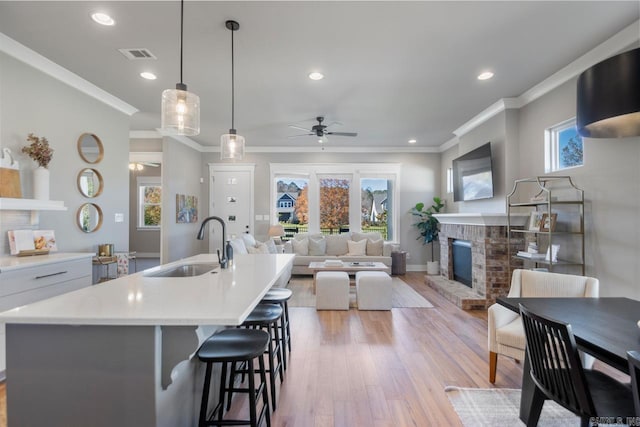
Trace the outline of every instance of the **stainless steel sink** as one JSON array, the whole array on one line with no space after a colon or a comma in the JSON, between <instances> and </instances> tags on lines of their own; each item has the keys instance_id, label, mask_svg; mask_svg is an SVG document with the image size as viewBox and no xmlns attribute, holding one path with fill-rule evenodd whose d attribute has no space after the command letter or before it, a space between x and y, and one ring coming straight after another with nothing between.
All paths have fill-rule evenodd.
<instances>
[{"instance_id":1,"label":"stainless steel sink","mask_svg":"<svg viewBox=\"0 0 640 427\"><path fill-rule=\"evenodd\" d=\"M148 277L191 277L198 276L209 273L217 273L216 269L219 267L219 263L189 263L163 269L156 270L154 269L144 275Z\"/></svg>"}]
</instances>

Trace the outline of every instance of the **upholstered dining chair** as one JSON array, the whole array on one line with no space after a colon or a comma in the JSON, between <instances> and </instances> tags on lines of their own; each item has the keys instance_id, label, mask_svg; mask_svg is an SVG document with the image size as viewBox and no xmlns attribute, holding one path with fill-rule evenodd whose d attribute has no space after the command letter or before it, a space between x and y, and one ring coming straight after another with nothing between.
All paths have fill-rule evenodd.
<instances>
[{"instance_id":1,"label":"upholstered dining chair","mask_svg":"<svg viewBox=\"0 0 640 427\"><path fill-rule=\"evenodd\" d=\"M517 269L513 271L510 291L507 297L599 297L599 283L598 279L582 276L518 269ZM488 310L488 343L490 368L489 381L495 384L498 354L512 358L518 361L523 359L525 355L525 336L520 317L517 313L495 303ZM583 365L588 368L593 364L593 357L585 355Z\"/></svg>"},{"instance_id":2,"label":"upholstered dining chair","mask_svg":"<svg viewBox=\"0 0 640 427\"><path fill-rule=\"evenodd\" d=\"M628 358L630 375L634 401L635 409L635 415L640 418L640 352L634 351L628 351L627 354Z\"/></svg>"},{"instance_id":3,"label":"upholstered dining chair","mask_svg":"<svg viewBox=\"0 0 640 427\"><path fill-rule=\"evenodd\" d=\"M544 316L538 315L527 309L525 305L520 304L520 312L527 343L527 356L531 367L530 374L536 386L532 403L528 425L536 425L545 399L551 399L580 417L582 426L590 426L590 417L608 417L625 419L633 415L634 409L632 392L628 386L599 371L583 369L575 339L570 325Z\"/></svg>"}]
</instances>

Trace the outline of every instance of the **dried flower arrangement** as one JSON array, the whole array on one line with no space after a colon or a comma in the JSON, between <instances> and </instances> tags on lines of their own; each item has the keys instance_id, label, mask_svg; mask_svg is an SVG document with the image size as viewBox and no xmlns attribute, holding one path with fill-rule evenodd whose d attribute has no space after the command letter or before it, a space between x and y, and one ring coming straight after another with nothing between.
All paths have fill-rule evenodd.
<instances>
[{"instance_id":1,"label":"dried flower arrangement","mask_svg":"<svg viewBox=\"0 0 640 427\"><path fill-rule=\"evenodd\" d=\"M49 146L48 140L44 137L41 138L36 136L32 133L30 133L27 138L27 141L31 142L31 144L22 148L22 152L26 154L30 157L37 162L40 167L48 168L48 165L52 159L53 153L54 150Z\"/></svg>"}]
</instances>

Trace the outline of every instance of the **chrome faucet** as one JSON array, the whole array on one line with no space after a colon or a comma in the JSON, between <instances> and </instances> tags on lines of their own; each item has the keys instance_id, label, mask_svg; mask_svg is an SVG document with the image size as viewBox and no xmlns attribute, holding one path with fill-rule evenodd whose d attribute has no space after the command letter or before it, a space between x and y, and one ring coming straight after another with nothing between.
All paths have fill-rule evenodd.
<instances>
[{"instance_id":1,"label":"chrome faucet","mask_svg":"<svg viewBox=\"0 0 640 427\"><path fill-rule=\"evenodd\" d=\"M204 240L205 227L207 223L211 220L216 220L221 224L222 228L222 243L221 248L222 252L222 256L220 256L220 251L218 251L218 256L220 265L223 269L227 268L227 261L225 253L226 231L226 226L224 220L219 217L215 216L211 216L204 219L202 223L199 231L197 237L198 240Z\"/></svg>"}]
</instances>

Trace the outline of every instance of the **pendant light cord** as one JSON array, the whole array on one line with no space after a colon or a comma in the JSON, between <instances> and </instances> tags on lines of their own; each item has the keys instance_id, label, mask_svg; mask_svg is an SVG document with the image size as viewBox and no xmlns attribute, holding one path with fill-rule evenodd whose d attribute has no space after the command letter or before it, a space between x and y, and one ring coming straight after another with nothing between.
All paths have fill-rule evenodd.
<instances>
[{"instance_id":1,"label":"pendant light cord","mask_svg":"<svg viewBox=\"0 0 640 427\"><path fill-rule=\"evenodd\" d=\"M234 68L234 31L232 28L231 33L231 48L232 58L231 64L232 74L231 79L232 77L232 129L235 129L234 122Z\"/></svg>"},{"instance_id":2,"label":"pendant light cord","mask_svg":"<svg viewBox=\"0 0 640 427\"><path fill-rule=\"evenodd\" d=\"M181 0L181 10L180 17L181 21L180 26L180 83L183 84L183 24L184 0Z\"/></svg>"}]
</instances>

